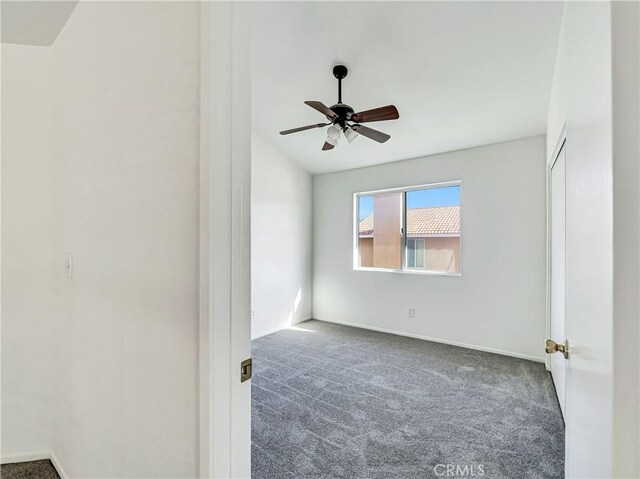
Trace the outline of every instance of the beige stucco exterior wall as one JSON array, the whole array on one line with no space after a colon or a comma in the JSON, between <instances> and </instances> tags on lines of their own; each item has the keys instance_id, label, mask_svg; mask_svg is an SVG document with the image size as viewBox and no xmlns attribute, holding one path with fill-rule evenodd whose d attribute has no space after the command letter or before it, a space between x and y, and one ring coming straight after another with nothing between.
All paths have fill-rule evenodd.
<instances>
[{"instance_id":1,"label":"beige stucco exterior wall","mask_svg":"<svg viewBox=\"0 0 640 479\"><path fill-rule=\"evenodd\" d=\"M426 270L444 272L460 272L460 237L430 237L425 239ZM374 260L374 238L359 238L360 267L381 267Z\"/></svg>"},{"instance_id":2,"label":"beige stucco exterior wall","mask_svg":"<svg viewBox=\"0 0 640 479\"><path fill-rule=\"evenodd\" d=\"M460 237L432 237L425 240L426 256L426 269L430 271L453 272L460 272Z\"/></svg>"},{"instance_id":3,"label":"beige stucco exterior wall","mask_svg":"<svg viewBox=\"0 0 640 479\"><path fill-rule=\"evenodd\" d=\"M373 248L373 238L359 238L359 245L360 267L373 267L374 263Z\"/></svg>"}]
</instances>

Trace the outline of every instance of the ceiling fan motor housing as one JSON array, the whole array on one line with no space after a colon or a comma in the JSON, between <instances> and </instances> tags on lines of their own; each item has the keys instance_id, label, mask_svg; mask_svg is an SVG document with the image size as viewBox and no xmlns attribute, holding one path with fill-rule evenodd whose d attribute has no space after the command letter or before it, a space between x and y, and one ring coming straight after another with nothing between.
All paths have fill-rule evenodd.
<instances>
[{"instance_id":1,"label":"ceiling fan motor housing","mask_svg":"<svg viewBox=\"0 0 640 479\"><path fill-rule=\"evenodd\" d=\"M326 117L330 120L335 124L339 124L343 128L345 125L346 121L350 119L354 112L353 108L348 105L341 103L337 103L329 108L337 115L336 118Z\"/></svg>"}]
</instances>

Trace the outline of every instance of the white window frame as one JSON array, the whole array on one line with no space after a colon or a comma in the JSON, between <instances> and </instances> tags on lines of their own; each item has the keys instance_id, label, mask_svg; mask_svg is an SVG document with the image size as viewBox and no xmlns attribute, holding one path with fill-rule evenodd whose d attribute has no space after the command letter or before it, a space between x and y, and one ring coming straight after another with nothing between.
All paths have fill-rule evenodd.
<instances>
[{"instance_id":1,"label":"white window frame","mask_svg":"<svg viewBox=\"0 0 640 479\"><path fill-rule=\"evenodd\" d=\"M375 190L356 192L353 193L353 216L352 220L353 228L353 247L352 254L354 271L396 273L426 275L443 276L462 276L462 181L460 180L451 181ZM447 187L460 186L460 272L448 272L421 270L407 267L407 248L406 219L405 215L406 209L406 194L412 191ZM359 198L362 196L369 196L389 194L396 194L402 192L401 213L401 232L402 236L401 259L401 269L366 267L360 267L359 262ZM426 262L426 243L425 245L425 264Z\"/></svg>"}]
</instances>

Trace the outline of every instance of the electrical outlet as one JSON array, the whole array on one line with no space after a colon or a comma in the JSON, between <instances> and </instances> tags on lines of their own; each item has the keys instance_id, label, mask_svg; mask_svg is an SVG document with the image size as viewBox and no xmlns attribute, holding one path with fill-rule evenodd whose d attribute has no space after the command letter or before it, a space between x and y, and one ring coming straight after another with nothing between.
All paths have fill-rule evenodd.
<instances>
[{"instance_id":1,"label":"electrical outlet","mask_svg":"<svg viewBox=\"0 0 640 479\"><path fill-rule=\"evenodd\" d=\"M413 308L409 308L408 311L408 317L415 317L415 309Z\"/></svg>"},{"instance_id":2,"label":"electrical outlet","mask_svg":"<svg viewBox=\"0 0 640 479\"><path fill-rule=\"evenodd\" d=\"M255 309L252 309L251 312L251 317L253 320L256 316L256 312Z\"/></svg>"}]
</instances>

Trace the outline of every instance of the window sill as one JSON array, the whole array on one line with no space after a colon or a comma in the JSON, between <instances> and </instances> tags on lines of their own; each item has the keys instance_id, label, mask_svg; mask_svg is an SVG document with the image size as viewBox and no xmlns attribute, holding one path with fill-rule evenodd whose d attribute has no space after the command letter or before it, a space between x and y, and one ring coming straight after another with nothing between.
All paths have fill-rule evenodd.
<instances>
[{"instance_id":1,"label":"window sill","mask_svg":"<svg viewBox=\"0 0 640 479\"><path fill-rule=\"evenodd\" d=\"M408 270L397 269L375 268L371 268L353 267L353 271L374 272L395 273L415 275L443 276L462 277L462 272L442 272L430 271Z\"/></svg>"}]
</instances>

